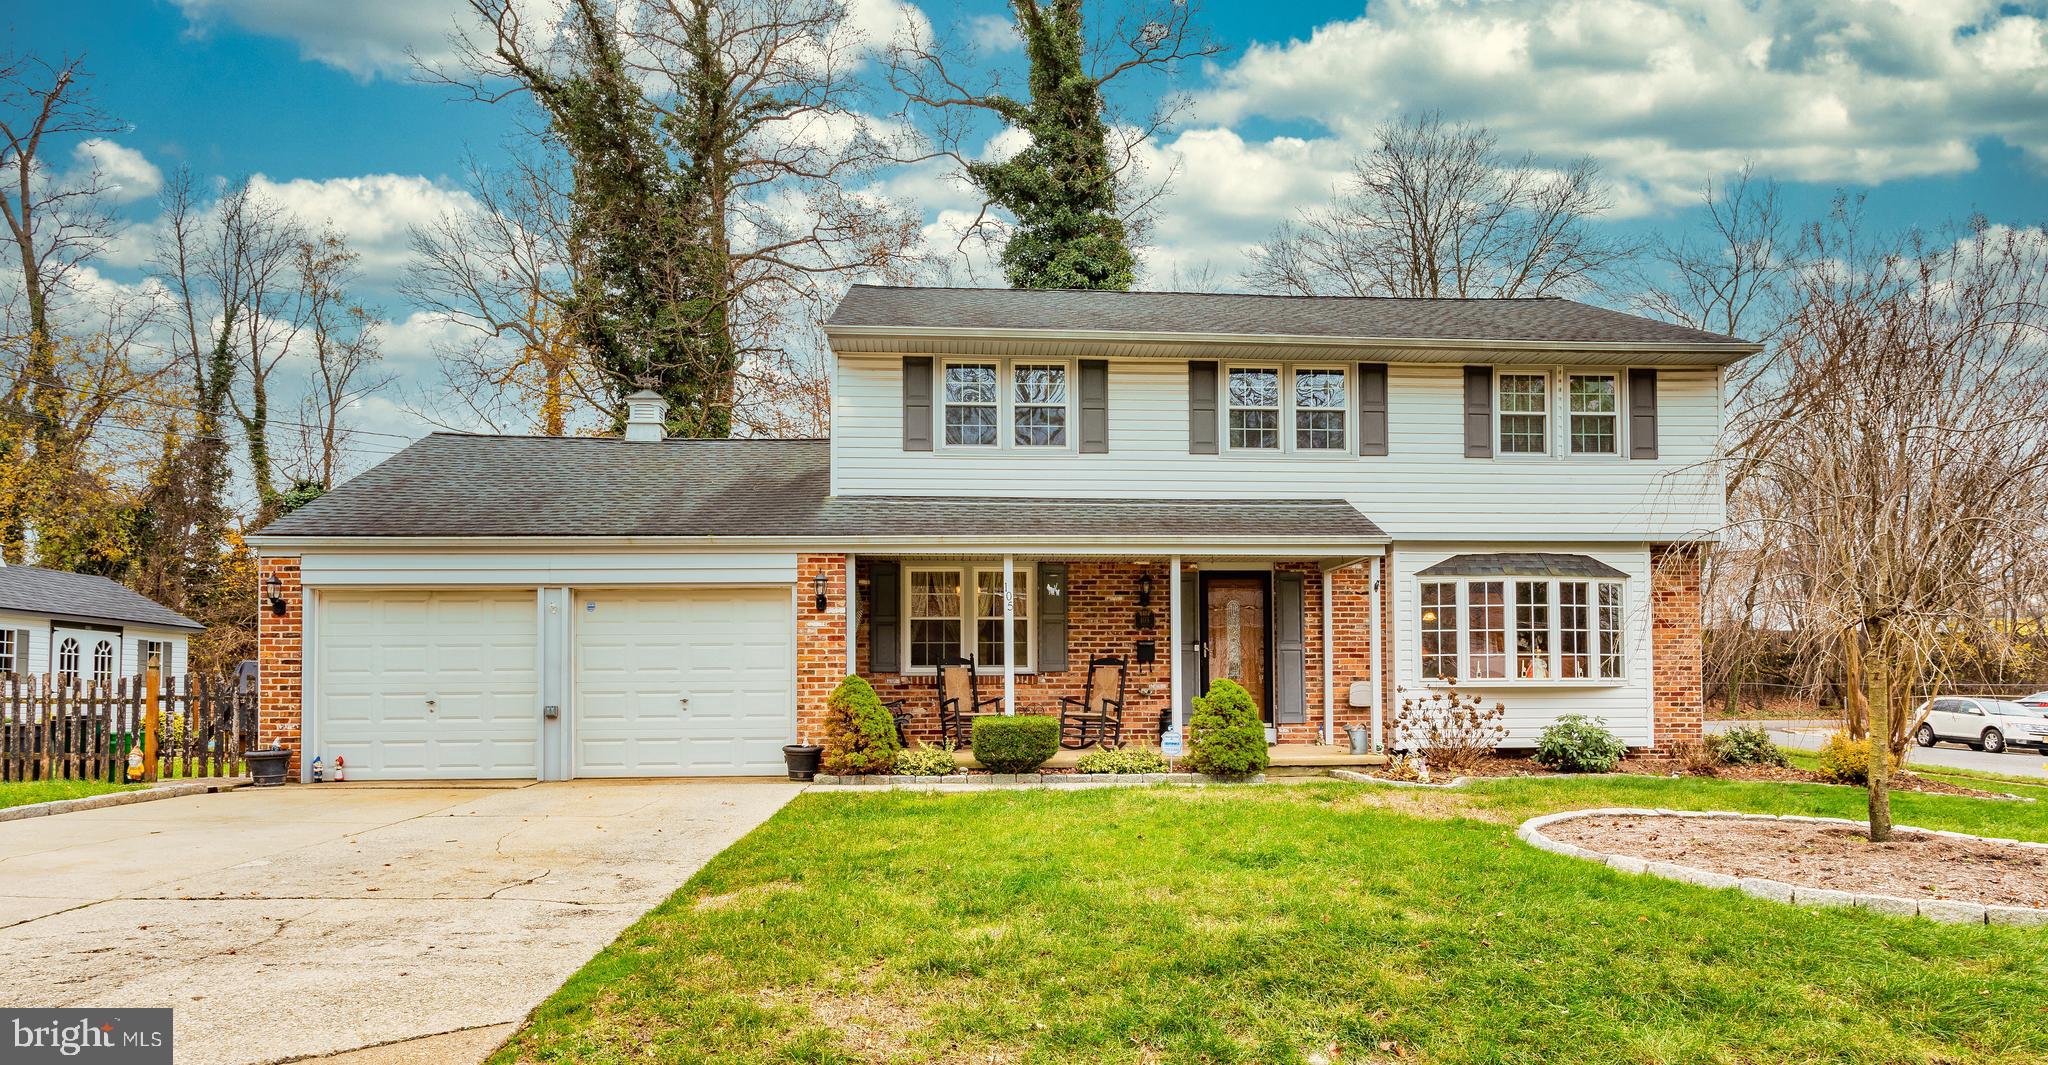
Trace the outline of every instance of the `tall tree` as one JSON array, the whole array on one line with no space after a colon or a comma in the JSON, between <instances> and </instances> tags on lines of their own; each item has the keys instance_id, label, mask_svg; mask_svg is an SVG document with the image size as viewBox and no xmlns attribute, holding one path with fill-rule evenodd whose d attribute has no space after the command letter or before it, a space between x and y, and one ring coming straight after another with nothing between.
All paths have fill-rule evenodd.
<instances>
[{"instance_id":1,"label":"tall tree","mask_svg":"<svg viewBox=\"0 0 2048 1065\"><path fill-rule=\"evenodd\" d=\"M1252 252L1245 276L1262 291L1310 295L1438 297L1507 297L1555 295L1597 289L1606 273L1633 255L1635 245L1596 233L1587 224L1612 205L1595 161L1586 156L1556 170L1540 166L1531 155L1509 159L1489 130L1426 114L1379 127L1373 147L1356 160L1332 204L1303 210Z\"/></svg>"},{"instance_id":2,"label":"tall tree","mask_svg":"<svg viewBox=\"0 0 2048 1065\"><path fill-rule=\"evenodd\" d=\"M991 207L1008 214L1000 258L1010 285L1020 288L1128 289L1137 279L1136 234L1160 189L1145 189L1136 176L1140 147L1182 111L1186 97L1166 92L1147 120L1130 126L1117 123L1107 101L1108 85L1119 78L1169 70L1182 60L1215 56L1223 50L1200 31L1195 4L1184 1L1126 6L1099 37L1090 39L1083 0L1010 0L1016 28L1028 65L1023 96L1003 92L999 75L991 89L969 89L958 69L972 61L950 53L955 49L910 25L892 49L891 80L906 102L906 113L931 136L937 153L954 159L964 177L985 196L981 213L967 235L985 235ZM962 150L965 139L980 130L975 123L955 121L949 112L986 112L1026 142L1008 158L971 158Z\"/></svg>"}]
</instances>

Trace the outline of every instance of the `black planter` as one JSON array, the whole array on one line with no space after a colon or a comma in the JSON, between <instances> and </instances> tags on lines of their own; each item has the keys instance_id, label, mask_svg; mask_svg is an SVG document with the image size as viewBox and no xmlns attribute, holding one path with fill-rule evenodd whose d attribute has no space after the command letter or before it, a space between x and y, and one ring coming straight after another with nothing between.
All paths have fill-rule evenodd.
<instances>
[{"instance_id":1,"label":"black planter","mask_svg":"<svg viewBox=\"0 0 2048 1065\"><path fill-rule=\"evenodd\" d=\"M248 752L245 758L255 786L282 785L285 781L291 750L280 749L256 750Z\"/></svg>"},{"instance_id":2,"label":"black planter","mask_svg":"<svg viewBox=\"0 0 2048 1065\"><path fill-rule=\"evenodd\" d=\"M813 780L820 764L823 750L821 746L813 745L793 744L782 747L788 772L788 778L792 781L807 782Z\"/></svg>"}]
</instances>

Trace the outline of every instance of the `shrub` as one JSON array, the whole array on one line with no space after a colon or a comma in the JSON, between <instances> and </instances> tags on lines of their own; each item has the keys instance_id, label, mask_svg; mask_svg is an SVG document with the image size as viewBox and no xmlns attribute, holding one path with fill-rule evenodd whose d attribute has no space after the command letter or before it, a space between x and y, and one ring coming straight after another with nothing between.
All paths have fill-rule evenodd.
<instances>
[{"instance_id":1,"label":"shrub","mask_svg":"<svg viewBox=\"0 0 2048 1065\"><path fill-rule=\"evenodd\" d=\"M1722 764L1733 766L1746 766L1755 765L1783 767L1789 765L1789 760L1771 738L1768 729L1760 725L1741 725L1721 734L1707 737L1706 744Z\"/></svg>"},{"instance_id":2,"label":"shrub","mask_svg":"<svg viewBox=\"0 0 2048 1065\"><path fill-rule=\"evenodd\" d=\"M900 775L913 776L942 776L954 774L958 769L952 744L934 745L920 743L916 748L904 748L896 755L895 772Z\"/></svg>"},{"instance_id":3,"label":"shrub","mask_svg":"<svg viewBox=\"0 0 2048 1065\"><path fill-rule=\"evenodd\" d=\"M1712 775L1725 764L1711 740L1712 736L1704 740L1684 740L1673 742L1672 754L1682 771L1689 774L1707 776Z\"/></svg>"},{"instance_id":4,"label":"shrub","mask_svg":"<svg viewBox=\"0 0 2048 1065\"><path fill-rule=\"evenodd\" d=\"M1034 772L1058 750L1059 722L1053 717L1037 715L989 715L973 718L971 744L975 759L992 772L1010 774Z\"/></svg>"},{"instance_id":5,"label":"shrub","mask_svg":"<svg viewBox=\"0 0 2048 1065\"><path fill-rule=\"evenodd\" d=\"M1855 785L1868 785L1870 746L1868 739L1853 739L1843 732L1837 732L1828 739L1817 754L1817 769L1822 778L1831 782ZM1900 760L1894 756L1891 760L1891 769L1899 769Z\"/></svg>"},{"instance_id":6,"label":"shrub","mask_svg":"<svg viewBox=\"0 0 2048 1065\"><path fill-rule=\"evenodd\" d=\"M1154 774L1167 772L1171 765L1158 749L1138 745L1118 748L1100 748L1088 751L1079 758L1076 766L1077 772L1084 774Z\"/></svg>"},{"instance_id":7,"label":"shrub","mask_svg":"<svg viewBox=\"0 0 2048 1065\"><path fill-rule=\"evenodd\" d=\"M1590 719L1580 714L1568 714L1560 717L1542 732L1534 758L1537 763L1564 772L1611 772L1627 750L1622 741L1604 727L1604 719Z\"/></svg>"},{"instance_id":8,"label":"shrub","mask_svg":"<svg viewBox=\"0 0 2048 1065\"><path fill-rule=\"evenodd\" d=\"M1477 697L1462 694L1449 684L1421 698L1407 697L1392 719L1397 748L1422 755L1424 763L1433 768L1457 772L1471 769L1488 756L1508 735L1502 720L1506 709L1499 702L1488 708Z\"/></svg>"},{"instance_id":9,"label":"shrub","mask_svg":"<svg viewBox=\"0 0 2048 1065\"><path fill-rule=\"evenodd\" d=\"M841 682L829 698L825 717L822 766L826 772L838 775L856 775L891 772L900 746L893 719L866 680L853 674Z\"/></svg>"},{"instance_id":10,"label":"shrub","mask_svg":"<svg viewBox=\"0 0 2048 1065\"><path fill-rule=\"evenodd\" d=\"M1189 720L1186 762L1195 771L1216 776L1239 777L1262 772L1269 765L1265 730L1258 709L1247 691L1230 679L1220 678L1212 683L1206 695L1193 700L1193 712Z\"/></svg>"}]
</instances>

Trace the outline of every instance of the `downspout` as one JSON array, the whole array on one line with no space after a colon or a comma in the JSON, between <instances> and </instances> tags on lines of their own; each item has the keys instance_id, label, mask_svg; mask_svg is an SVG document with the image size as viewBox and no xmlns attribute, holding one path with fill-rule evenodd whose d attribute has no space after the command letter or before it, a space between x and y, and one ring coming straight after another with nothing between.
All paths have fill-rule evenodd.
<instances>
[{"instance_id":1,"label":"downspout","mask_svg":"<svg viewBox=\"0 0 2048 1065\"><path fill-rule=\"evenodd\" d=\"M1182 731L1184 680L1182 674L1182 587L1181 556L1175 555L1170 558L1169 585L1169 632L1170 640L1169 667L1171 707L1170 728L1177 733Z\"/></svg>"}]
</instances>

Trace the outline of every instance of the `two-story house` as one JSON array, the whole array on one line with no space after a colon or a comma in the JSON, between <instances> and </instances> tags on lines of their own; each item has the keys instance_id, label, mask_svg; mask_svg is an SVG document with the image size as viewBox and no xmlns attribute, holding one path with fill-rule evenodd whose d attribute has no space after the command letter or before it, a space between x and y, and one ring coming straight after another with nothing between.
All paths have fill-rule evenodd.
<instances>
[{"instance_id":1,"label":"two-story house","mask_svg":"<svg viewBox=\"0 0 2048 1065\"><path fill-rule=\"evenodd\" d=\"M937 666L967 657L1002 712L1049 712L1081 690L1093 659L1124 661L1126 738L1152 741L1177 729L1209 680L1228 675L1253 692L1277 744L1330 742L1356 724L1382 738L1400 697L1450 682L1506 706L1512 744L1526 745L1560 713L1596 714L1633 746L1657 748L1700 732L1700 553L1722 525L1723 370L1755 344L1559 299L1415 300L854 286L825 329L835 358L830 440L662 440L659 398L635 396L623 439L433 435L252 538L261 553L262 736L374 778L778 773L782 744L817 737L827 694L856 671L903 707L911 736L937 736Z\"/></svg>"}]
</instances>

